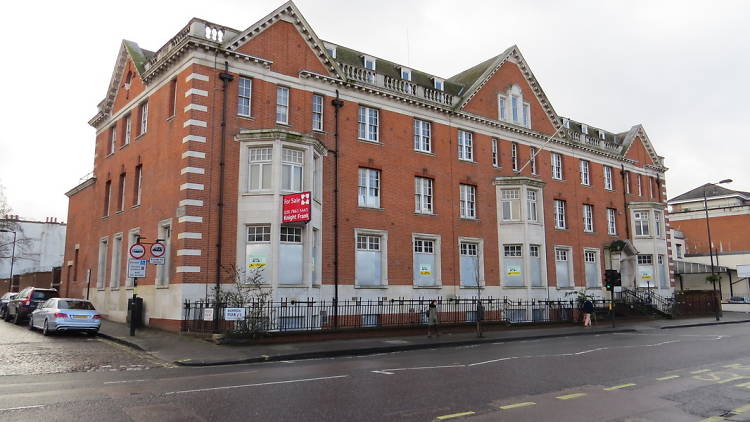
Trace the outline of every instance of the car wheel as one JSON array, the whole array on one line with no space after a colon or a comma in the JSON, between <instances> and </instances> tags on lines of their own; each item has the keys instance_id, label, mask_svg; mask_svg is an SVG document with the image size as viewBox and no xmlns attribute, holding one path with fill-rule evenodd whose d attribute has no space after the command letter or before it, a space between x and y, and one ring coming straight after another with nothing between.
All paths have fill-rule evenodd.
<instances>
[{"instance_id":1,"label":"car wheel","mask_svg":"<svg viewBox=\"0 0 750 422\"><path fill-rule=\"evenodd\" d=\"M31 332L32 331L36 328L33 325L33 317L30 317L29 320L28 324L28 328Z\"/></svg>"},{"instance_id":2,"label":"car wheel","mask_svg":"<svg viewBox=\"0 0 750 422\"><path fill-rule=\"evenodd\" d=\"M43 324L43 329L42 333L44 336L48 336L52 333L51 332L48 327L48 323L46 319L45 320Z\"/></svg>"}]
</instances>

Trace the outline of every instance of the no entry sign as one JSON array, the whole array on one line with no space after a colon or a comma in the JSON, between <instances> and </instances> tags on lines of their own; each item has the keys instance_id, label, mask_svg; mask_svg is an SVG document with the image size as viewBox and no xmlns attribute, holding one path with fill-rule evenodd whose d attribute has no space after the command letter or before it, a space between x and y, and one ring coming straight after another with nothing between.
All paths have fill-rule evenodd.
<instances>
[{"instance_id":1,"label":"no entry sign","mask_svg":"<svg viewBox=\"0 0 750 422\"><path fill-rule=\"evenodd\" d=\"M299 193L286 195L282 196L282 223L308 222L311 218L311 197L310 192L303 192Z\"/></svg>"},{"instance_id":2,"label":"no entry sign","mask_svg":"<svg viewBox=\"0 0 750 422\"><path fill-rule=\"evenodd\" d=\"M145 255L146 251L144 246L140 244L133 244L130 248L129 252L130 256L134 259L139 259L143 257Z\"/></svg>"},{"instance_id":3,"label":"no entry sign","mask_svg":"<svg viewBox=\"0 0 750 422\"><path fill-rule=\"evenodd\" d=\"M164 244L157 242L158 243L153 243L150 248L151 255L156 258L161 257L165 254L165 249L166 251Z\"/></svg>"}]
</instances>

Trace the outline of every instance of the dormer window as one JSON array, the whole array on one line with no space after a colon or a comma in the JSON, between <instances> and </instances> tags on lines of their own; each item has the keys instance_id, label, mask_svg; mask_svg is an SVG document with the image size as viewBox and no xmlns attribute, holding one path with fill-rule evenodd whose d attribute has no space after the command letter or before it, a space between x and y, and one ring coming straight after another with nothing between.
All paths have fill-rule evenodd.
<instances>
[{"instance_id":1,"label":"dormer window","mask_svg":"<svg viewBox=\"0 0 750 422\"><path fill-rule=\"evenodd\" d=\"M335 59L336 57L336 46L332 45L326 45L326 50L330 57Z\"/></svg>"},{"instance_id":2,"label":"dormer window","mask_svg":"<svg viewBox=\"0 0 750 422\"><path fill-rule=\"evenodd\" d=\"M441 91L445 90L444 89L444 81L441 79L437 78L433 78L434 86L435 89Z\"/></svg>"},{"instance_id":3,"label":"dormer window","mask_svg":"<svg viewBox=\"0 0 750 422\"><path fill-rule=\"evenodd\" d=\"M588 135L588 126L586 124L582 124L581 127L581 132L584 134Z\"/></svg>"},{"instance_id":4,"label":"dormer window","mask_svg":"<svg viewBox=\"0 0 750 422\"><path fill-rule=\"evenodd\" d=\"M567 129L571 128L570 127L570 123L569 119L565 118L562 119L563 126Z\"/></svg>"},{"instance_id":5,"label":"dormer window","mask_svg":"<svg viewBox=\"0 0 750 422\"><path fill-rule=\"evenodd\" d=\"M376 59L372 57L367 56L363 56L363 67L370 70L375 71L376 69Z\"/></svg>"},{"instance_id":6,"label":"dormer window","mask_svg":"<svg viewBox=\"0 0 750 422\"><path fill-rule=\"evenodd\" d=\"M408 81L411 81L411 69L403 67L401 69L401 79Z\"/></svg>"},{"instance_id":7,"label":"dormer window","mask_svg":"<svg viewBox=\"0 0 750 422\"><path fill-rule=\"evenodd\" d=\"M605 133L601 130L599 130L598 133L599 138L603 140L605 139Z\"/></svg>"}]
</instances>

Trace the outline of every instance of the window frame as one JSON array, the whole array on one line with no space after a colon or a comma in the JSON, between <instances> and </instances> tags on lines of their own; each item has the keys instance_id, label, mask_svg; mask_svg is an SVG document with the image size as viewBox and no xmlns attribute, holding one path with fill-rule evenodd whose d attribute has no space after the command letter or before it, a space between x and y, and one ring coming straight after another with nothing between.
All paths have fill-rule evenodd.
<instances>
[{"instance_id":1,"label":"window frame","mask_svg":"<svg viewBox=\"0 0 750 422\"><path fill-rule=\"evenodd\" d=\"M134 190L133 201L132 206L136 206L141 205L142 197L142 187L143 173L142 175L143 168L143 164L139 164L135 167L134 174Z\"/></svg>"},{"instance_id":2,"label":"window frame","mask_svg":"<svg viewBox=\"0 0 750 422\"><path fill-rule=\"evenodd\" d=\"M526 221L530 222L535 223L539 222L539 208L538 210L539 191L535 189L527 189L526 192L527 213L526 217Z\"/></svg>"},{"instance_id":3,"label":"window frame","mask_svg":"<svg viewBox=\"0 0 750 422\"><path fill-rule=\"evenodd\" d=\"M583 224L583 231L587 233L594 233L594 206L590 204L582 204Z\"/></svg>"},{"instance_id":4,"label":"window frame","mask_svg":"<svg viewBox=\"0 0 750 422\"><path fill-rule=\"evenodd\" d=\"M363 208L368 208L381 209L381 188L382 184L381 175L381 170L372 168L363 167L359 167L358 172L358 207ZM376 186L371 186L373 179L372 181L371 174L375 175ZM363 188L365 191L364 200L361 194ZM370 194L375 191L375 196Z\"/></svg>"},{"instance_id":5,"label":"window frame","mask_svg":"<svg viewBox=\"0 0 750 422\"><path fill-rule=\"evenodd\" d=\"M616 209L612 208L607 208L607 220L608 234L614 236L618 235L617 234L616 217Z\"/></svg>"},{"instance_id":6,"label":"window frame","mask_svg":"<svg viewBox=\"0 0 750 422\"><path fill-rule=\"evenodd\" d=\"M359 104L358 123L358 139L361 140L371 142L380 143L379 134L379 124L380 120L379 115L379 109ZM374 137L372 137L373 131L374 129Z\"/></svg>"},{"instance_id":7,"label":"window frame","mask_svg":"<svg viewBox=\"0 0 750 422\"><path fill-rule=\"evenodd\" d=\"M635 236L642 237L651 237L650 222L650 211L643 209L645 210L633 210L634 232ZM644 230L644 226L645 228L645 233ZM642 217L645 216L645 218Z\"/></svg>"},{"instance_id":8,"label":"window frame","mask_svg":"<svg viewBox=\"0 0 750 422\"><path fill-rule=\"evenodd\" d=\"M565 200L554 199L554 209L555 227L556 229L565 230L567 229L566 204Z\"/></svg>"},{"instance_id":9,"label":"window frame","mask_svg":"<svg viewBox=\"0 0 750 422\"><path fill-rule=\"evenodd\" d=\"M279 85L276 89L276 123L278 124L289 125L290 96L290 91L289 87ZM283 120L279 118L283 116Z\"/></svg>"},{"instance_id":10,"label":"window frame","mask_svg":"<svg viewBox=\"0 0 750 422\"><path fill-rule=\"evenodd\" d=\"M563 159L561 154L554 152L550 152L551 160L552 179L557 180L564 180L563 165Z\"/></svg>"},{"instance_id":11,"label":"window frame","mask_svg":"<svg viewBox=\"0 0 750 422\"><path fill-rule=\"evenodd\" d=\"M474 162L473 134L472 132L466 131L458 128L457 133L458 159L462 161Z\"/></svg>"},{"instance_id":12,"label":"window frame","mask_svg":"<svg viewBox=\"0 0 750 422\"><path fill-rule=\"evenodd\" d=\"M388 232L384 230L378 230L362 228L354 228L354 241L355 251L372 251L376 249L370 249L370 243L368 239L367 244L368 249L361 249L359 239L361 236L366 237L378 237L378 250L380 253L380 278L379 283L375 285L361 284L358 275L357 262L355 253L354 271L355 275L355 288L380 288L388 286Z\"/></svg>"},{"instance_id":13,"label":"window frame","mask_svg":"<svg viewBox=\"0 0 750 422\"><path fill-rule=\"evenodd\" d=\"M431 178L415 176L415 213L422 214L426 214L430 215L434 214L434 180Z\"/></svg>"},{"instance_id":14,"label":"window frame","mask_svg":"<svg viewBox=\"0 0 750 422\"><path fill-rule=\"evenodd\" d=\"M459 218L477 220L476 199L476 185L460 184L459 200Z\"/></svg>"},{"instance_id":15,"label":"window frame","mask_svg":"<svg viewBox=\"0 0 750 422\"><path fill-rule=\"evenodd\" d=\"M613 176L612 167L604 165L603 167L604 185L605 190L612 191L614 190L614 181Z\"/></svg>"},{"instance_id":16,"label":"window frame","mask_svg":"<svg viewBox=\"0 0 750 422\"><path fill-rule=\"evenodd\" d=\"M587 186L591 186L590 167L590 162L586 160L580 160L579 162L580 180L582 185Z\"/></svg>"},{"instance_id":17,"label":"window frame","mask_svg":"<svg viewBox=\"0 0 750 422\"><path fill-rule=\"evenodd\" d=\"M324 96L319 94L312 94L312 130L322 132L324 129L324 102L325 104Z\"/></svg>"},{"instance_id":18,"label":"window frame","mask_svg":"<svg viewBox=\"0 0 750 422\"><path fill-rule=\"evenodd\" d=\"M538 154L538 149L535 147L530 147L530 156L531 174L534 175L538 175L537 161L536 160L539 153Z\"/></svg>"},{"instance_id":19,"label":"window frame","mask_svg":"<svg viewBox=\"0 0 750 422\"><path fill-rule=\"evenodd\" d=\"M491 141L491 159L493 167L498 168L500 168L499 152L499 148L498 139L496 138L492 138Z\"/></svg>"},{"instance_id":20,"label":"window frame","mask_svg":"<svg viewBox=\"0 0 750 422\"><path fill-rule=\"evenodd\" d=\"M139 106L138 112L139 120L139 130L137 136L141 136L147 133L148 125L148 100L142 102Z\"/></svg>"},{"instance_id":21,"label":"window frame","mask_svg":"<svg viewBox=\"0 0 750 422\"><path fill-rule=\"evenodd\" d=\"M253 82L252 78L244 76L240 76L238 83L238 92L237 115L245 117L252 117L252 88ZM243 112L246 107L247 113Z\"/></svg>"},{"instance_id":22,"label":"window frame","mask_svg":"<svg viewBox=\"0 0 750 422\"><path fill-rule=\"evenodd\" d=\"M505 188L500 190L501 216L501 221L508 222L521 221L522 217L521 202L521 188ZM519 215L514 215L514 209L516 209Z\"/></svg>"},{"instance_id":23,"label":"window frame","mask_svg":"<svg viewBox=\"0 0 750 422\"><path fill-rule=\"evenodd\" d=\"M511 158L512 170L516 172L520 171L519 170L518 149L518 143L512 141L511 146Z\"/></svg>"},{"instance_id":24,"label":"window frame","mask_svg":"<svg viewBox=\"0 0 750 422\"><path fill-rule=\"evenodd\" d=\"M284 146L282 149L280 190L283 192L292 192L296 193L304 191L305 174L305 155L304 151ZM288 160L287 152L289 155L293 154L301 160L299 161ZM289 178L290 186L285 186L285 178ZM299 169L298 180L295 177L296 174L295 169ZM299 186L295 186L295 182L299 182Z\"/></svg>"},{"instance_id":25,"label":"window frame","mask_svg":"<svg viewBox=\"0 0 750 422\"><path fill-rule=\"evenodd\" d=\"M274 149L272 145L259 145L248 147L248 160L247 193L266 192L272 191L274 182L273 173L273 165ZM253 185L253 166L258 166L258 186L256 189ZM254 159L254 152L257 151L261 156L261 158L265 158L265 152L261 152L261 150L268 151L268 155L267 159ZM266 169L269 173L268 180L268 186L263 186L264 176Z\"/></svg>"},{"instance_id":26,"label":"window frame","mask_svg":"<svg viewBox=\"0 0 750 422\"><path fill-rule=\"evenodd\" d=\"M428 153L432 153L432 140L431 135L432 133L431 122L415 118L413 127L414 131L414 150L419 152Z\"/></svg>"}]
</instances>

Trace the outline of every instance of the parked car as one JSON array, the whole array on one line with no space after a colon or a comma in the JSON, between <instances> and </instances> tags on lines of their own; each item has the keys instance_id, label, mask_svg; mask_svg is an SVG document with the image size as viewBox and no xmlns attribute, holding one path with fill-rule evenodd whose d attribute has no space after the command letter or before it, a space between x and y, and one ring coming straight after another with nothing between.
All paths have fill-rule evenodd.
<instances>
[{"instance_id":1,"label":"parked car","mask_svg":"<svg viewBox=\"0 0 750 422\"><path fill-rule=\"evenodd\" d=\"M0 299L0 319L5 319L5 317L7 310L7 305L10 300L17 295L17 293L11 292L6 292Z\"/></svg>"},{"instance_id":2,"label":"parked car","mask_svg":"<svg viewBox=\"0 0 750 422\"><path fill-rule=\"evenodd\" d=\"M58 293L56 289L50 289L34 287L27 287L19 292L16 297L9 301L7 307L7 311L5 317L5 321L12 321L16 324L20 324L22 320L26 319L37 306L42 303L51 298L58 297Z\"/></svg>"},{"instance_id":3,"label":"parked car","mask_svg":"<svg viewBox=\"0 0 750 422\"><path fill-rule=\"evenodd\" d=\"M738 296L734 296L729 299L728 303L750 304L750 297L744 296L746 297Z\"/></svg>"},{"instance_id":4,"label":"parked car","mask_svg":"<svg viewBox=\"0 0 750 422\"><path fill-rule=\"evenodd\" d=\"M96 334L100 328L102 315L98 312L90 301L84 299L64 298L52 298L43 303L31 313L29 321L29 329L41 329L45 336L58 331L84 331L90 334Z\"/></svg>"}]
</instances>

